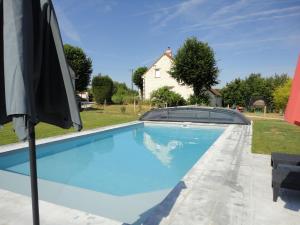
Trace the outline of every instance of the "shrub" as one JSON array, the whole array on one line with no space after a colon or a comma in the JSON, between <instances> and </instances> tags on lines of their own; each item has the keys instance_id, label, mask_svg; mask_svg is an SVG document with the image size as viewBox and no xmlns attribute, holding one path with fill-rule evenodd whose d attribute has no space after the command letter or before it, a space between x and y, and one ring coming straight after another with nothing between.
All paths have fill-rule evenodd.
<instances>
[{"instance_id":1,"label":"shrub","mask_svg":"<svg viewBox=\"0 0 300 225\"><path fill-rule=\"evenodd\" d=\"M126 85L125 83L114 82L114 93L112 97L112 101L116 104L129 104L134 102L134 96L136 100L137 99L138 93L137 91L130 90Z\"/></svg>"},{"instance_id":2,"label":"shrub","mask_svg":"<svg viewBox=\"0 0 300 225\"><path fill-rule=\"evenodd\" d=\"M113 91L113 83L112 79L108 76L103 76L97 75L99 76L95 76L92 81L92 92L95 100L97 104L99 104L110 103Z\"/></svg>"},{"instance_id":3,"label":"shrub","mask_svg":"<svg viewBox=\"0 0 300 225\"><path fill-rule=\"evenodd\" d=\"M115 104L123 104L124 102L123 103L124 97L125 96L115 94L115 95L112 96L112 102Z\"/></svg>"},{"instance_id":4,"label":"shrub","mask_svg":"<svg viewBox=\"0 0 300 225\"><path fill-rule=\"evenodd\" d=\"M176 106L185 105L186 103L183 97L179 94L172 91L171 91L169 87L165 86L156 90L151 93L151 98L150 96L151 103L157 105L158 107L162 107L166 105L169 106Z\"/></svg>"},{"instance_id":5,"label":"shrub","mask_svg":"<svg viewBox=\"0 0 300 225\"><path fill-rule=\"evenodd\" d=\"M151 104L151 100L143 99L141 103L141 104L150 106Z\"/></svg>"},{"instance_id":6,"label":"shrub","mask_svg":"<svg viewBox=\"0 0 300 225\"><path fill-rule=\"evenodd\" d=\"M284 111L287 105L291 89L292 84L292 80L290 79L288 79L283 85L276 88L273 94L274 100L275 105L277 110L282 110Z\"/></svg>"},{"instance_id":7,"label":"shrub","mask_svg":"<svg viewBox=\"0 0 300 225\"><path fill-rule=\"evenodd\" d=\"M190 96L187 101L188 101L188 104L193 105L197 104L200 105L209 105L209 97L208 95L204 93L204 94L201 95L201 97L196 97L198 96L192 95Z\"/></svg>"}]
</instances>

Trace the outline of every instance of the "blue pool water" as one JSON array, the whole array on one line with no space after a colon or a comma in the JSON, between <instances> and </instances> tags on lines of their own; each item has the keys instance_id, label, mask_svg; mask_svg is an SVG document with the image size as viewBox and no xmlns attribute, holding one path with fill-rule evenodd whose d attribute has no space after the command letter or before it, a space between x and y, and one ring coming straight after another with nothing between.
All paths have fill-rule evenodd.
<instances>
[{"instance_id":1,"label":"blue pool water","mask_svg":"<svg viewBox=\"0 0 300 225\"><path fill-rule=\"evenodd\" d=\"M202 128L175 126L169 126L141 124L131 126L74 138L48 144L38 146L37 151L37 157L38 177L42 179L118 196L122 196L140 193L150 192L173 188L195 163L221 134L224 129L220 128ZM0 154L0 169L21 174L28 175L29 171L28 155L27 148L13 152Z\"/></svg>"}]
</instances>

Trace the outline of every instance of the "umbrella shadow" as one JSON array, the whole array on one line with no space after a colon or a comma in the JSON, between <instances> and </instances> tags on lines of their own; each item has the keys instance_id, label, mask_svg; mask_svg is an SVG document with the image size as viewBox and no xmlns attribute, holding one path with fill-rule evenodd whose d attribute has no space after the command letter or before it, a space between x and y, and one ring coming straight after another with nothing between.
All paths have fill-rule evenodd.
<instances>
[{"instance_id":1,"label":"umbrella shadow","mask_svg":"<svg viewBox=\"0 0 300 225\"><path fill-rule=\"evenodd\" d=\"M167 196L162 202L158 204L141 214L139 219L130 225L159 225L163 218L164 218L168 216L182 190L187 188L184 182L180 181L176 186ZM124 223L121 225L128 225L130 224Z\"/></svg>"}]
</instances>

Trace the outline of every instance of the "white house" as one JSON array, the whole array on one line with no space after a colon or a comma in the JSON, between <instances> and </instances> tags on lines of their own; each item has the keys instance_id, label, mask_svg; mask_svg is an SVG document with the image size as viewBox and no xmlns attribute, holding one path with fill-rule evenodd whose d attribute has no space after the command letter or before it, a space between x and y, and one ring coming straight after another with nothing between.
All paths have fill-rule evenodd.
<instances>
[{"instance_id":1,"label":"white house","mask_svg":"<svg viewBox=\"0 0 300 225\"><path fill-rule=\"evenodd\" d=\"M173 61L172 52L169 47L154 63L143 76L143 92L142 94L144 99L150 99L151 93L156 90L164 86L167 86L171 88L171 90L181 95L183 98L188 99L193 93L192 87L180 84L173 78L172 78L168 72L171 68ZM207 92L210 98L210 106L215 106L222 107L222 100L221 95L216 89L212 89Z\"/></svg>"}]
</instances>

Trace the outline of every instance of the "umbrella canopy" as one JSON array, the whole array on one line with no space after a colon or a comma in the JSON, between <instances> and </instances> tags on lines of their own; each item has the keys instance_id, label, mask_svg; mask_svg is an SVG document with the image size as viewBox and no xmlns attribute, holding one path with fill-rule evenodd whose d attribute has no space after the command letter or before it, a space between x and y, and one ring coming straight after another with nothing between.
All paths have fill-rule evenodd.
<instances>
[{"instance_id":1,"label":"umbrella canopy","mask_svg":"<svg viewBox=\"0 0 300 225\"><path fill-rule=\"evenodd\" d=\"M51 0L0 0L0 92L0 125L13 120L14 128L20 140L29 140L29 147L31 184L33 216L33 224L38 225L39 223L37 178L35 144L35 137L34 126L39 122L43 122L55 125L64 128L69 128L73 126L78 130L82 129L81 121L75 98L74 87L71 78L70 69L68 65L64 54L62 42L54 9Z\"/></svg>"},{"instance_id":2,"label":"umbrella canopy","mask_svg":"<svg viewBox=\"0 0 300 225\"><path fill-rule=\"evenodd\" d=\"M15 131L21 140L26 140L28 136L27 128L27 121L30 120L35 124L39 122L44 122L64 128L69 128L73 125L77 130L81 130L81 121L75 98L74 88L70 74L70 70L65 57L60 33L54 9L51 0L32 0L28 1L12 0L0 0L1 8L1 25L0 33L1 37L0 50L0 125L12 121L13 121Z\"/></svg>"}]
</instances>

